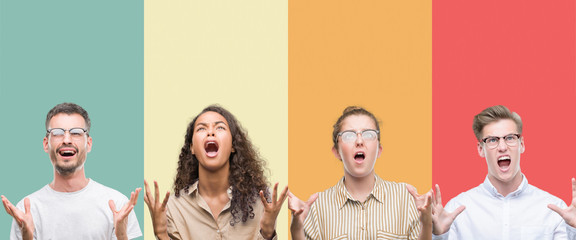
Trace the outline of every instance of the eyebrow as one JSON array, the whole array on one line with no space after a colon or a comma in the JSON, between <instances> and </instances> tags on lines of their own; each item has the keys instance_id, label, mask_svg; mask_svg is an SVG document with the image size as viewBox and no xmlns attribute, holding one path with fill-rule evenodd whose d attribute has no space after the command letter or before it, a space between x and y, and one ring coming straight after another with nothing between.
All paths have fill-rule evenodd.
<instances>
[{"instance_id":1,"label":"eyebrow","mask_svg":"<svg viewBox=\"0 0 576 240\"><path fill-rule=\"evenodd\" d=\"M212 123L215 125L222 124L223 124L227 126L225 122L223 121L217 121ZM201 122L199 123L198 124L197 122L196 127L200 125L207 126L209 125L209 123Z\"/></svg>"}]
</instances>

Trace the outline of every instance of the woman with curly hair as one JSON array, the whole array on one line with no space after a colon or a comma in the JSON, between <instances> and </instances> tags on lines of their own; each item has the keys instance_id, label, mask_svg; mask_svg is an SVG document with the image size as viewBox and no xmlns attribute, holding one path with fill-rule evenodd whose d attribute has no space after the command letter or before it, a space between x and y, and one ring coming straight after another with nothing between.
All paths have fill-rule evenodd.
<instances>
[{"instance_id":1,"label":"woman with curly hair","mask_svg":"<svg viewBox=\"0 0 576 240\"><path fill-rule=\"evenodd\" d=\"M264 174L264 163L234 116L224 108L214 105L207 107L189 123L179 158L177 173L174 183L174 196L170 197L168 192L163 202L159 202L158 186L155 181L155 198L151 194L147 183L145 182L146 193L144 199L151 213L155 236L160 239L276 239L275 224L277 216L287 195L287 186L277 199L277 183L271 197Z\"/></svg>"}]
</instances>

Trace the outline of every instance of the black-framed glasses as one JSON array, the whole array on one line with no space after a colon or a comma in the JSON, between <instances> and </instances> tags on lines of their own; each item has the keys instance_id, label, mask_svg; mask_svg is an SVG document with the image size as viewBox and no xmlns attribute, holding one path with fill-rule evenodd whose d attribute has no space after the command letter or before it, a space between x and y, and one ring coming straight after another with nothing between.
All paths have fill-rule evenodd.
<instances>
[{"instance_id":1,"label":"black-framed glasses","mask_svg":"<svg viewBox=\"0 0 576 240\"><path fill-rule=\"evenodd\" d=\"M358 132L357 132L350 130L340 132L338 135L342 140L342 142L349 143L354 142L357 140L358 134L360 134L363 140L366 141L372 141L377 139L378 137L379 131L377 130L372 129L369 129Z\"/></svg>"},{"instance_id":2,"label":"black-framed glasses","mask_svg":"<svg viewBox=\"0 0 576 240\"><path fill-rule=\"evenodd\" d=\"M484 142L485 146L490 149L493 149L499 146L500 140L501 139L503 139L506 144L510 147L514 147L518 146L519 140L521 136L520 134L509 134L507 135L502 137L492 136L487 137L482 139L482 142Z\"/></svg>"},{"instance_id":3,"label":"black-framed glasses","mask_svg":"<svg viewBox=\"0 0 576 240\"><path fill-rule=\"evenodd\" d=\"M71 138L76 139L82 138L86 135L87 129L81 128L73 128L69 129L57 128L52 128L47 130L47 135L50 135L50 137L56 139L60 139L64 138L66 132L69 132Z\"/></svg>"}]
</instances>

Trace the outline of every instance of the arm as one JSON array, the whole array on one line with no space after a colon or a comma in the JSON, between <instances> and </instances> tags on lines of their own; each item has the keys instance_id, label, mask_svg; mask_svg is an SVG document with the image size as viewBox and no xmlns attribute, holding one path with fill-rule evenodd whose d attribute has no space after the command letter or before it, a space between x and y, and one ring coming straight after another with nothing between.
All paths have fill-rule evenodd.
<instances>
[{"instance_id":1,"label":"arm","mask_svg":"<svg viewBox=\"0 0 576 240\"><path fill-rule=\"evenodd\" d=\"M27 197L24 200L25 213L21 211L12 204L6 197L2 195L1 197L5 209L8 214L12 216L17 223L21 230L23 240L32 240L34 231L34 224L32 216L30 209L30 201Z\"/></svg>"},{"instance_id":2,"label":"arm","mask_svg":"<svg viewBox=\"0 0 576 240\"><path fill-rule=\"evenodd\" d=\"M304 232L304 221L307 216L311 206L318 197L317 193L311 195L307 202L304 202L298 198L290 192L288 194L288 206L292 213L292 220L290 228L291 234L293 240L302 240L306 239Z\"/></svg>"},{"instance_id":3,"label":"arm","mask_svg":"<svg viewBox=\"0 0 576 240\"><path fill-rule=\"evenodd\" d=\"M149 210L152 220L154 232L155 236L160 240L166 240L170 239L167 232L167 226L166 207L170 194L169 190L166 194L162 204L160 204L158 183L154 180L155 190L155 197L153 197L146 181L144 181L145 185L145 193L144 200Z\"/></svg>"},{"instance_id":4,"label":"arm","mask_svg":"<svg viewBox=\"0 0 576 240\"><path fill-rule=\"evenodd\" d=\"M137 188L131 195L130 199L120 210L116 210L115 204L113 200L109 200L109 206L113 214L113 220L115 232L117 239L122 240L128 240L127 231L128 217L130 213L133 209L137 202L138 195L142 188Z\"/></svg>"},{"instance_id":5,"label":"arm","mask_svg":"<svg viewBox=\"0 0 576 240\"><path fill-rule=\"evenodd\" d=\"M266 199L262 190L259 192L262 203L264 207L264 213L260 222L260 232L262 236L266 239L273 239L276 235L275 226L277 217L281 209L283 203L287 197L288 186L286 186L280 195L281 196L277 199L278 182L274 187L272 198L270 202Z\"/></svg>"}]
</instances>

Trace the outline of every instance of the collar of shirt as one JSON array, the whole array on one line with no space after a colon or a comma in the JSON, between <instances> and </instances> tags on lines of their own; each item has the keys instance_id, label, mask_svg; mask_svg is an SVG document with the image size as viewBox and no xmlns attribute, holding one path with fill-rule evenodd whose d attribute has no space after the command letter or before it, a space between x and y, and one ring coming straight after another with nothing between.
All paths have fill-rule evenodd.
<instances>
[{"instance_id":1,"label":"collar of shirt","mask_svg":"<svg viewBox=\"0 0 576 240\"><path fill-rule=\"evenodd\" d=\"M491 183L487 175L482 185L485 190L489 192L492 196L497 197L503 198L504 196L498 192L498 191ZM523 179L521 183L518 188L507 196L514 197L515 197L521 194L528 186L528 181L525 175L522 175Z\"/></svg>"},{"instance_id":2,"label":"collar of shirt","mask_svg":"<svg viewBox=\"0 0 576 240\"><path fill-rule=\"evenodd\" d=\"M187 194L191 196L195 196L193 194L197 193L198 191L198 185L199 181L195 181L188 189ZM228 194L229 199L232 199L232 186L230 186L227 191L227 196Z\"/></svg>"},{"instance_id":3,"label":"collar of shirt","mask_svg":"<svg viewBox=\"0 0 576 240\"><path fill-rule=\"evenodd\" d=\"M356 201L347 190L344 184L344 177L342 177L335 187L336 189L336 202L337 206L341 209L348 201ZM384 186L384 181L379 177L375 173L375 181L374 186L372 190L368 196L366 200L367 202L371 198L373 198L380 202L385 198L386 192Z\"/></svg>"},{"instance_id":4,"label":"collar of shirt","mask_svg":"<svg viewBox=\"0 0 576 240\"><path fill-rule=\"evenodd\" d=\"M205 200L201 196L198 191L198 185L199 181L196 181L195 183L190 186L187 193L193 200L198 202L199 206L209 213L212 214L212 213L209 206ZM222 210L222 212L223 212L229 209L231 203L232 195L232 187L229 187L227 191L228 198L231 200L226 203L226 204Z\"/></svg>"}]
</instances>

